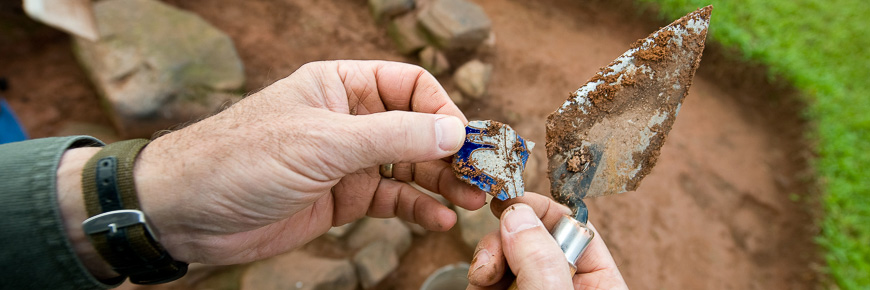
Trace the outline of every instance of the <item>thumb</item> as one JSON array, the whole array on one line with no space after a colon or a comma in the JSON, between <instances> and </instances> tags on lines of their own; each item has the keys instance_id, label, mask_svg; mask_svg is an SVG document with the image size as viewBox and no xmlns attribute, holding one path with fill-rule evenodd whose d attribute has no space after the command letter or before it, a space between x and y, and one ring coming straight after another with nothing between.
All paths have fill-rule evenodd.
<instances>
[{"instance_id":1,"label":"thumb","mask_svg":"<svg viewBox=\"0 0 870 290\"><path fill-rule=\"evenodd\" d=\"M522 203L518 203L513 205L502 214L501 221L501 234L505 257L511 269L516 276L519 289L573 289L570 269L563 252L539 219L532 208Z\"/></svg>"},{"instance_id":2,"label":"thumb","mask_svg":"<svg viewBox=\"0 0 870 290\"><path fill-rule=\"evenodd\" d=\"M352 155L350 160L359 161L358 168L364 168L380 164L406 162L419 162L439 159L455 153L463 144L465 137L465 126L459 118L453 116L400 111L387 112L365 115L351 116L343 126L353 134L347 134L348 142L352 142L352 149L345 153Z\"/></svg>"}]
</instances>

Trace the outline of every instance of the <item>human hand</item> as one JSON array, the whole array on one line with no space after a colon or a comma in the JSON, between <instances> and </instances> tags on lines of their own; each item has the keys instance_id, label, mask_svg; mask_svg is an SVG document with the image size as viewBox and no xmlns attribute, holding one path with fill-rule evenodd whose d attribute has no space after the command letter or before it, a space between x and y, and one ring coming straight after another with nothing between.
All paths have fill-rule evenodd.
<instances>
[{"instance_id":1,"label":"human hand","mask_svg":"<svg viewBox=\"0 0 870 290\"><path fill-rule=\"evenodd\" d=\"M467 289L507 289L513 280L515 274L518 289L628 289L613 259L600 235L591 223L586 224L595 232L595 236L577 263L577 272L572 276L564 254L549 232L562 216L571 213L569 209L544 196L534 193L527 192L524 196L506 201L492 200L491 209L495 215L501 217L500 229L484 237L477 246L468 276L470 284ZM513 275L504 275L508 264Z\"/></svg>"},{"instance_id":2,"label":"human hand","mask_svg":"<svg viewBox=\"0 0 870 290\"><path fill-rule=\"evenodd\" d=\"M456 223L456 214L434 199L403 182L382 178L378 172L378 164L407 162L417 164L413 178L409 170L394 173L406 181L412 179L425 188L442 195L455 204L468 209L479 209L485 202L484 193L464 184L455 178L448 163L440 159L455 153L463 144L465 118L434 77L420 67L399 63L368 61L336 61L311 63L216 115L155 140L141 152L134 171L142 208L157 231L161 242L174 258L181 261L220 264L242 263L275 255L299 246L326 232L330 227L344 224L367 215L374 217L399 217L432 230L446 231Z\"/></svg>"}]
</instances>

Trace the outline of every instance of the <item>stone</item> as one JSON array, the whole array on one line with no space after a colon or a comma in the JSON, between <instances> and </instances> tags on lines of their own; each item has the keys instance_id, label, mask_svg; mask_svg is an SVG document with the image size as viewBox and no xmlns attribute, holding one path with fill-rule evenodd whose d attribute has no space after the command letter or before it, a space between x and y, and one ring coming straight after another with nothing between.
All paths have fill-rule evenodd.
<instances>
[{"instance_id":1,"label":"stone","mask_svg":"<svg viewBox=\"0 0 870 290\"><path fill-rule=\"evenodd\" d=\"M396 46L398 51L403 54L411 54L416 52L425 47L427 43L426 42L425 36L417 21L416 15L412 14L406 14L395 19L390 23L387 29L388 34Z\"/></svg>"},{"instance_id":2,"label":"stone","mask_svg":"<svg viewBox=\"0 0 870 290\"><path fill-rule=\"evenodd\" d=\"M488 206L482 208L474 211L470 211L459 207L454 208L457 214L457 223L459 224L462 241L471 249L475 249L477 245L484 236L499 229L499 219L493 215ZM491 202L492 196L487 195L487 203Z\"/></svg>"},{"instance_id":3,"label":"stone","mask_svg":"<svg viewBox=\"0 0 870 290\"><path fill-rule=\"evenodd\" d=\"M217 111L223 106L239 99L239 92L244 84L243 65L229 37L196 15L153 0L108 0L95 2L95 13L101 35L100 40L95 42L79 38L75 39L75 54L85 69L107 107L107 113L122 137L151 137L153 133L183 123L194 121Z\"/></svg>"},{"instance_id":4,"label":"stone","mask_svg":"<svg viewBox=\"0 0 870 290\"><path fill-rule=\"evenodd\" d=\"M295 251L252 263L241 277L241 290L299 289L320 290L325 289L352 290L357 288L358 280L354 265L348 260L332 259L319 257L300 251Z\"/></svg>"},{"instance_id":5,"label":"stone","mask_svg":"<svg viewBox=\"0 0 870 290\"><path fill-rule=\"evenodd\" d=\"M491 77L492 71L492 65L484 63L476 59L468 62L461 66L454 72L453 79L456 86L463 94L463 95L473 99L479 99L485 95L487 91L487 87Z\"/></svg>"},{"instance_id":6,"label":"stone","mask_svg":"<svg viewBox=\"0 0 870 290\"><path fill-rule=\"evenodd\" d=\"M347 246L354 250L361 249L376 241L385 241L390 244L397 254L397 256L401 256L410 249L411 242L412 238L410 230L397 218L382 219L376 218L365 218L356 222L359 223L346 239Z\"/></svg>"},{"instance_id":7,"label":"stone","mask_svg":"<svg viewBox=\"0 0 870 290\"><path fill-rule=\"evenodd\" d=\"M431 73L432 75L437 76L442 74L447 71L450 67L449 62L443 52L442 52L435 48L430 46L431 47L427 47L420 51L419 55L421 66Z\"/></svg>"},{"instance_id":8,"label":"stone","mask_svg":"<svg viewBox=\"0 0 870 290\"><path fill-rule=\"evenodd\" d=\"M496 51L496 37L495 33L491 31L489 35L478 47L476 51L478 55L494 55Z\"/></svg>"},{"instance_id":9,"label":"stone","mask_svg":"<svg viewBox=\"0 0 870 290\"><path fill-rule=\"evenodd\" d=\"M369 6L375 20L378 21L403 14L414 9L415 5L415 0L368 0Z\"/></svg>"},{"instance_id":10,"label":"stone","mask_svg":"<svg viewBox=\"0 0 870 290\"><path fill-rule=\"evenodd\" d=\"M360 282L364 289L369 289L376 285L391 273L398 267L399 261L398 257L392 246L386 241L375 241L362 249L355 254L353 258L353 262L356 267Z\"/></svg>"},{"instance_id":11,"label":"stone","mask_svg":"<svg viewBox=\"0 0 870 290\"><path fill-rule=\"evenodd\" d=\"M434 43L442 49L474 49L479 45L489 36L491 29L491 21L479 5L465 0L436 0L419 13L419 21Z\"/></svg>"}]
</instances>

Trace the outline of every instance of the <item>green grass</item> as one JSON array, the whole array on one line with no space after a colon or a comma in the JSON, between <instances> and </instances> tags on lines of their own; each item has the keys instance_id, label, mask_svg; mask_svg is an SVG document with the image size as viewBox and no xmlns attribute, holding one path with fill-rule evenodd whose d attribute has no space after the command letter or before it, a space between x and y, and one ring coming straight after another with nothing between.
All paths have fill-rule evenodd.
<instances>
[{"instance_id":1,"label":"green grass","mask_svg":"<svg viewBox=\"0 0 870 290\"><path fill-rule=\"evenodd\" d=\"M818 159L813 163L821 182L825 215L820 222L821 234L816 240L823 248L827 264L826 271L840 289L856 289L870 287L870 73L870 4L863 0L746 0L742 1L712 0L640 0L657 3L665 17L674 19L702 6L713 4L714 8L710 31L712 39L728 46L737 48L749 59L763 62L769 66L773 74L784 77L809 97L807 115L814 125L813 131L807 134L817 142Z\"/></svg>"}]
</instances>

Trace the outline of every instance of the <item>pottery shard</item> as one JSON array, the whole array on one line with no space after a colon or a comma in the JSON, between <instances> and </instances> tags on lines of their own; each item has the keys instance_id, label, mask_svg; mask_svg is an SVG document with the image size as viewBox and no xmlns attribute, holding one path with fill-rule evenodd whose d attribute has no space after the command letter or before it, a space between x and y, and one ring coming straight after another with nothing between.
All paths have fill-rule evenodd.
<instances>
[{"instance_id":1,"label":"pottery shard","mask_svg":"<svg viewBox=\"0 0 870 290\"><path fill-rule=\"evenodd\" d=\"M97 88L107 107L109 115L122 137L149 137L156 131L194 120L214 112L223 105L238 99L236 92L241 89L244 83L243 66L230 38L196 15L153 0L108 0L95 3L95 13L102 38L97 42L81 39L75 40L75 53Z\"/></svg>"},{"instance_id":2,"label":"pottery shard","mask_svg":"<svg viewBox=\"0 0 870 290\"><path fill-rule=\"evenodd\" d=\"M450 66L448 61L444 53L435 48L430 46L423 49L419 54L420 62L421 66L431 73L433 75L437 76L442 74L448 70Z\"/></svg>"},{"instance_id":3,"label":"pottery shard","mask_svg":"<svg viewBox=\"0 0 870 290\"><path fill-rule=\"evenodd\" d=\"M399 263L398 257L391 244L386 241L376 241L363 248L354 255L353 260L356 267L360 282L364 289L369 289L376 285L396 269Z\"/></svg>"},{"instance_id":4,"label":"pottery shard","mask_svg":"<svg viewBox=\"0 0 870 290\"><path fill-rule=\"evenodd\" d=\"M478 60L472 60L458 68L453 75L454 82L459 89L464 95L474 99L478 99L485 95L487 91L487 86L490 80L492 71L492 65L484 63Z\"/></svg>"},{"instance_id":5,"label":"pottery shard","mask_svg":"<svg viewBox=\"0 0 870 290\"><path fill-rule=\"evenodd\" d=\"M397 254L399 256L403 255L410 248L412 236L410 230L397 218L384 219L370 218L366 218L357 222L356 226L346 238L347 245L352 249L361 249L376 241L385 241L390 244Z\"/></svg>"},{"instance_id":6,"label":"pottery shard","mask_svg":"<svg viewBox=\"0 0 870 290\"><path fill-rule=\"evenodd\" d=\"M415 0L368 0L369 6L374 18L377 20L388 18L403 14L414 9L415 5Z\"/></svg>"},{"instance_id":7,"label":"pottery shard","mask_svg":"<svg viewBox=\"0 0 870 290\"><path fill-rule=\"evenodd\" d=\"M489 36L491 29L491 21L480 6L465 0L435 0L432 4L420 13L419 20L421 24L431 37L435 44L444 49L474 49L479 45Z\"/></svg>"},{"instance_id":8,"label":"pottery shard","mask_svg":"<svg viewBox=\"0 0 870 290\"><path fill-rule=\"evenodd\" d=\"M425 36L417 23L417 17L413 14L406 14L393 20L388 27L388 34L395 44L399 52L403 54L410 54L418 51L423 48L426 44Z\"/></svg>"},{"instance_id":9,"label":"pottery shard","mask_svg":"<svg viewBox=\"0 0 870 290\"><path fill-rule=\"evenodd\" d=\"M324 289L349 290L356 289L358 282L355 268L350 261L317 257L301 251L296 251L273 257L269 259L253 263L244 273L241 280L241 290L298 289L320 290Z\"/></svg>"}]
</instances>

